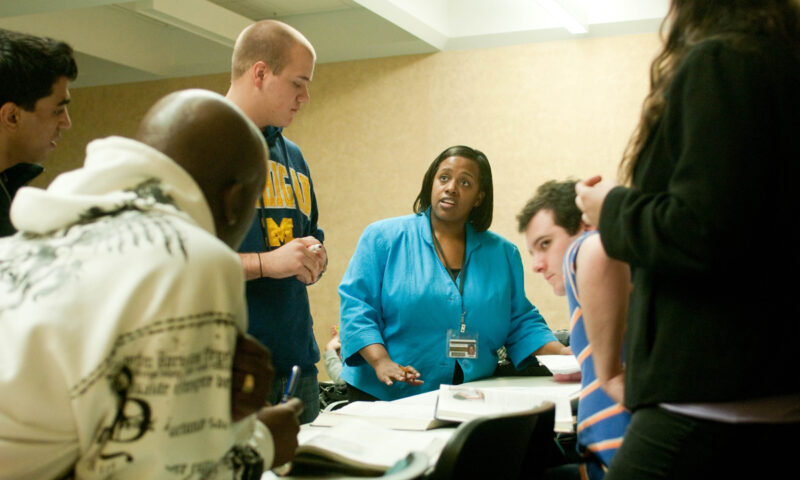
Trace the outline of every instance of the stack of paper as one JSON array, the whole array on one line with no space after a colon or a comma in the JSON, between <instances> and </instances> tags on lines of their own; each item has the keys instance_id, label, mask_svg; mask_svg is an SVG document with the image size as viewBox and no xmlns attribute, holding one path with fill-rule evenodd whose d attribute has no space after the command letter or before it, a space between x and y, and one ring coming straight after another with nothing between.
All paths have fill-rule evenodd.
<instances>
[{"instance_id":1,"label":"stack of paper","mask_svg":"<svg viewBox=\"0 0 800 480\"><path fill-rule=\"evenodd\" d=\"M571 355L540 355L536 357L540 364L544 365L553 375L554 380L562 382L579 382L581 379L581 371L580 366L575 356Z\"/></svg>"}]
</instances>

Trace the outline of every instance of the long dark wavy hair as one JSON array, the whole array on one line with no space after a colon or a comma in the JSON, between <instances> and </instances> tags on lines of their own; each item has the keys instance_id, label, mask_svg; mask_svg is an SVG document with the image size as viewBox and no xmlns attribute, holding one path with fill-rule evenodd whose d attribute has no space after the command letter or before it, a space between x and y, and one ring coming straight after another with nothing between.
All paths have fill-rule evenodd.
<instances>
[{"instance_id":1,"label":"long dark wavy hair","mask_svg":"<svg viewBox=\"0 0 800 480\"><path fill-rule=\"evenodd\" d=\"M661 25L660 32L663 42L662 49L650 66L650 90L643 103L641 118L627 146L619 167L619 178L622 183L630 184L638 158L654 126L663 113L665 105L665 94L670 85L679 66L691 48L704 40L718 38L737 44L745 44L747 39L756 36L776 38L789 47L800 58L800 0L672 0L669 11Z\"/></svg>"},{"instance_id":2,"label":"long dark wavy hair","mask_svg":"<svg viewBox=\"0 0 800 480\"><path fill-rule=\"evenodd\" d=\"M467 146L458 145L447 148L435 158L429 167L424 176L420 191L414 203L413 209L415 213L423 213L431 204L431 194L435 175L441 162L450 157L456 156L466 158L475 162L479 168L479 191L484 192L484 197L480 205L471 210L468 221L478 233L484 231L490 227L493 215L493 185L491 169L487 158L483 152Z\"/></svg>"}]
</instances>

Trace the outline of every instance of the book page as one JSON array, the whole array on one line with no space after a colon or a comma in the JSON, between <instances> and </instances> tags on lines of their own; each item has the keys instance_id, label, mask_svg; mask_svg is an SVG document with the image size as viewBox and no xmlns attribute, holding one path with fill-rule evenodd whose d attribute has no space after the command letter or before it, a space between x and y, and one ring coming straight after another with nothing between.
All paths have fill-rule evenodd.
<instances>
[{"instance_id":1,"label":"book page","mask_svg":"<svg viewBox=\"0 0 800 480\"><path fill-rule=\"evenodd\" d=\"M366 417L387 416L410 419L433 419L434 405L430 404L418 404L378 401L371 402L363 401L352 402L339 409L334 411L339 413Z\"/></svg>"},{"instance_id":2,"label":"book page","mask_svg":"<svg viewBox=\"0 0 800 480\"><path fill-rule=\"evenodd\" d=\"M435 415L438 419L464 421L482 416L522 411L535 408L542 404L546 399L543 395L516 390L502 389L480 388L466 386L440 385L439 396Z\"/></svg>"},{"instance_id":3,"label":"book page","mask_svg":"<svg viewBox=\"0 0 800 480\"><path fill-rule=\"evenodd\" d=\"M406 432L389 429L368 421L351 418L331 428L319 429L313 434L306 434L296 452L298 456L297 461L302 461L301 453L310 453L332 459L347 465L384 471L413 451L422 451L431 459L437 458L445 443L443 438L418 432Z\"/></svg>"},{"instance_id":4,"label":"book page","mask_svg":"<svg viewBox=\"0 0 800 480\"><path fill-rule=\"evenodd\" d=\"M538 387L534 388L518 387L471 387L467 385L454 386L450 385L441 385L435 415L437 419L453 421L466 421L476 417L521 411L535 408L545 401L549 401L555 403L555 431L564 432L573 432L573 417L571 403L571 399L580 392L580 384L566 384L549 387Z\"/></svg>"},{"instance_id":5,"label":"book page","mask_svg":"<svg viewBox=\"0 0 800 480\"><path fill-rule=\"evenodd\" d=\"M359 418L394 429L403 430L425 430L443 424L434 418L434 405L430 403L405 403L378 401L372 402L358 401L352 402L337 410L322 413L312 422L312 426L332 426L337 425L348 419Z\"/></svg>"},{"instance_id":6,"label":"book page","mask_svg":"<svg viewBox=\"0 0 800 480\"><path fill-rule=\"evenodd\" d=\"M573 425L574 421L572 407L572 400L578 397L581 389L579 384L575 383L573 384L565 384L557 386L547 387L536 387L536 393L542 396L542 398L555 404L555 421L554 430L557 432L574 432ZM527 389L520 387L512 387L507 390L516 390L527 391Z\"/></svg>"}]
</instances>

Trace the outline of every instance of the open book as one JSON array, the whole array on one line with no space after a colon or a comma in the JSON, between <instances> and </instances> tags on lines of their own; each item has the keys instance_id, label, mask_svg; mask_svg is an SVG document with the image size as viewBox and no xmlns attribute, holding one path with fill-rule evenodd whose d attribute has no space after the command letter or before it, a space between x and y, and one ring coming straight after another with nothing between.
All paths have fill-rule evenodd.
<instances>
[{"instance_id":1,"label":"open book","mask_svg":"<svg viewBox=\"0 0 800 480\"><path fill-rule=\"evenodd\" d=\"M571 406L571 395L561 388L552 389L496 388L473 387L465 385L441 385L434 414L435 418L444 421L452 421L463 422L482 416L517 412L536 408L545 401L555 402L555 431L572 431L573 420Z\"/></svg>"},{"instance_id":2,"label":"open book","mask_svg":"<svg viewBox=\"0 0 800 480\"><path fill-rule=\"evenodd\" d=\"M434 418L434 407L432 403L426 404L378 401L373 402L357 401L352 402L337 410L329 412L321 412L317 418L312 422L311 426L335 426L354 418L358 418L389 428L399 430L427 430L450 423L446 421Z\"/></svg>"},{"instance_id":3,"label":"open book","mask_svg":"<svg viewBox=\"0 0 800 480\"><path fill-rule=\"evenodd\" d=\"M422 451L433 463L438 457L446 442L446 436L434 436L432 432L407 432L394 430L366 421L351 418L331 428L311 428L303 431L295 457L292 462L291 474L301 474L317 472L344 472L353 475L379 475L413 451Z\"/></svg>"}]
</instances>

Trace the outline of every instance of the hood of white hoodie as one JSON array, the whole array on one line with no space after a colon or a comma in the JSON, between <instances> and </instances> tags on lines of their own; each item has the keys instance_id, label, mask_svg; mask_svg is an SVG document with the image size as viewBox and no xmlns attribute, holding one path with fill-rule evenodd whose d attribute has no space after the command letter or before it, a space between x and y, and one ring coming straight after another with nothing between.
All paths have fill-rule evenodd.
<instances>
[{"instance_id":1,"label":"hood of white hoodie","mask_svg":"<svg viewBox=\"0 0 800 480\"><path fill-rule=\"evenodd\" d=\"M210 210L201 190L188 173L164 154L141 142L121 137L109 137L88 143L84 167L59 175L46 190L30 187L20 189L13 202L10 213L12 222L19 231L37 234L43 234L64 228L99 214L113 212L129 206L142 210L159 209L175 212L176 208L206 231L215 236L215 228ZM141 196L142 188L151 191L155 190L155 195Z\"/></svg>"}]
</instances>

